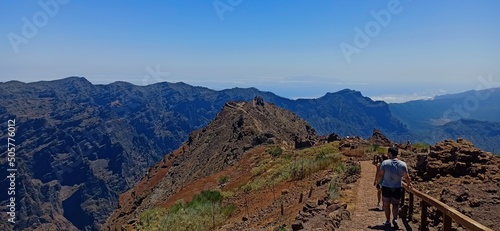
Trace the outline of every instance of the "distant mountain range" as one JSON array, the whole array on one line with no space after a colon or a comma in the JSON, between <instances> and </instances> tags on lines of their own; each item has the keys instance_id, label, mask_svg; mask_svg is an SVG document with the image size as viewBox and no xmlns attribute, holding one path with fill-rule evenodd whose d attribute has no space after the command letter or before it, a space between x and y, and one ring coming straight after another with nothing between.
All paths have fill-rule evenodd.
<instances>
[{"instance_id":1,"label":"distant mountain range","mask_svg":"<svg viewBox=\"0 0 500 231\"><path fill-rule=\"evenodd\" d=\"M460 137L470 140L477 146L485 150L500 153L500 88L493 88L477 91L469 91L461 93L438 96L431 100L420 100L403 103L388 104L393 115L407 127L411 132L412 140L430 143L435 143L444 139L456 139Z\"/></svg>"},{"instance_id":2,"label":"distant mountain range","mask_svg":"<svg viewBox=\"0 0 500 231\"><path fill-rule=\"evenodd\" d=\"M239 88L217 91L202 87L194 87L184 83L161 83L145 86L137 86L124 82L117 82L106 85L94 85L83 78L72 77L60 80L25 83L14 81L0 83L0 121L16 119L17 131L16 139L19 177L17 191L19 219L15 227L20 229L79 230L85 229L96 230L117 206L117 196L132 187L145 173L146 169L156 163L187 140L190 133L207 125L221 110L227 101L247 101L259 96L279 107L290 110L310 124L320 135L336 133L342 136L370 136L375 127L396 142L452 138L458 135L466 135L479 146L500 150L499 119L490 113L500 112L496 90L486 99L480 101L481 105L489 105L488 116L498 120L479 121L482 109L477 109L470 118L461 118L453 122L441 125L434 120L441 121L443 113L434 111L454 107L443 102L465 102L459 99L435 98L442 103L433 104L429 101L422 101L420 106L412 102L405 104L387 104L381 101L373 101L356 91L346 89L335 93L329 93L320 98L291 100L252 88ZM0 161L2 171L6 171L6 154L2 153ZM6 192L1 192L0 203L3 207L9 198ZM0 187L8 188L8 180L2 180ZM0 123L0 129L6 131L7 123ZM6 134L1 132L0 140L6 140ZM425 116L426 111L433 111L432 115Z\"/></svg>"},{"instance_id":3,"label":"distant mountain range","mask_svg":"<svg viewBox=\"0 0 500 231\"><path fill-rule=\"evenodd\" d=\"M407 125L410 130L425 130L432 127L442 125L452 121L465 120L473 120L495 122L500 122L500 88L493 88L479 91L470 91L462 93L438 96L431 100L419 100L402 103L389 104L391 112L401 121Z\"/></svg>"}]
</instances>

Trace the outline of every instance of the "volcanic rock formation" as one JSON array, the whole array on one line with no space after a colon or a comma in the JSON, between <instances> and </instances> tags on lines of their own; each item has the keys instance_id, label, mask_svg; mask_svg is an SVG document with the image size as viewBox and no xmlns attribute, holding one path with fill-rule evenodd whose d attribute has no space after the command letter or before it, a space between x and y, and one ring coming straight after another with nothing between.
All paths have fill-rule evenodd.
<instances>
[{"instance_id":1,"label":"volcanic rock formation","mask_svg":"<svg viewBox=\"0 0 500 231\"><path fill-rule=\"evenodd\" d=\"M164 159L148 170L148 174L133 188L120 196L119 207L110 217L105 226L112 230L135 223L140 212L147 208L158 206L183 187L191 182L222 170L236 162L246 151L263 144L275 144L285 149L293 149L304 144L313 145L318 139L313 128L304 121L291 112L277 107L272 104L264 103L261 99L257 98L249 102L228 102L219 114L205 127L191 133L187 142L174 152L166 155Z\"/></svg>"}]
</instances>

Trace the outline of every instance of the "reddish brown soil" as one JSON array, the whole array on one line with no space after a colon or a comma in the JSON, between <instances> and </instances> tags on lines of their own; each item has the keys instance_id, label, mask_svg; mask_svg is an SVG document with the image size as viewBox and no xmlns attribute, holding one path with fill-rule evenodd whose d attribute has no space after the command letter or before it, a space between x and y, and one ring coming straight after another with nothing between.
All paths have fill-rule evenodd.
<instances>
[{"instance_id":1,"label":"reddish brown soil","mask_svg":"<svg viewBox=\"0 0 500 231\"><path fill-rule=\"evenodd\" d=\"M309 199L315 200L325 197L327 185L316 187L316 181L334 173L330 171L324 171L299 181L293 181L283 182L277 185L273 188L266 188L248 193L244 192L239 188L250 180L252 175L251 170L255 164L253 160L267 158L262 155L268 155L264 147L259 147L242 156L242 159L236 164L222 171L204 178L195 181L187 185L180 191L167 200L162 206L167 208L174 204L177 200L190 201L194 195L198 194L203 190L212 190L218 188L224 191L231 191L236 192L234 196L227 199L227 203L236 205L236 210L223 226L218 228L220 230L272 230L280 225L284 225L290 227L298 213ZM221 187L218 185L220 176L228 176L229 182ZM299 203L300 193L303 193L303 201ZM309 190L313 188L311 198L308 198ZM284 215L281 215L281 204L283 204L284 211Z\"/></svg>"},{"instance_id":2,"label":"reddish brown soil","mask_svg":"<svg viewBox=\"0 0 500 231\"><path fill-rule=\"evenodd\" d=\"M162 207L167 208L173 205L177 201L182 200L186 202L191 200L194 196L204 190L212 190L216 188L219 188L224 191L233 191L238 189L242 185L243 185L249 181L251 177L252 162L251 158L257 155L261 155L265 154L264 147L259 147L244 155L237 165L231 166L220 172L211 175L205 178L200 179L193 182L189 184L182 189L177 193L171 197L164 203L163 202ZM221 188L219 185L219 179L223 176L228 176L229 182Z\"/></svg>"}]
</instances>

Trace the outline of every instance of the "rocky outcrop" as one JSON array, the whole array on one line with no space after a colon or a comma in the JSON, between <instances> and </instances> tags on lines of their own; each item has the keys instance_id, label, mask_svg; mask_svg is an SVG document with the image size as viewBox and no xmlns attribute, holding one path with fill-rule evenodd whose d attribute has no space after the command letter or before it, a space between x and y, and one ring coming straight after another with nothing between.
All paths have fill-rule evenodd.
<instances>
[{"instance_id":1,"label":"rocky outcrop","mask_svg":"<svg viewBox=\"0 0 500 231\"><path fill-rule=\"evenodd\" d=\"M334 133L332 133L325 136L321 136L319 139L319 142L322 143L328 143L336 141L340 141L342 138L338 135Z\"/></svg>"},{"instance_id":2,"label":"rocky outcrop","mask_svg":"<svg viewBox=\"0 0 500 231\"><path fill-rule=\"evenodd\" d=\"M291 225L292 230L316 230L320 228L323 230L335 230L339 228L342 221L345 220L350 220L350 213L347 209L347 204L342 204L337 201L333 201L327 197L326 198L315 200L309 200L302 209L297 216L295 221Z\"/></svg>"},{"instance_id":3,"label":"rocky outcrop","mask_svg":"<svg viewBox=\"0 0 500 231\"><path fill-rule=\"evenodd\" d=\"M430 154L416 154L416 161L410 164L410 174L415 181L415 187L433 197L437 198L441 201L482 224L494 230L500 230L500 225L497 221L500 219L500 215L497 211L500 203L500 197L498 196L500 191L500 157L492 155L477 148L469 141L464 139L457 139L456 141L450 140L444 140L430 147ZM433 208L429 212L431 221L429 225L439 228L442 226L442 215ZM457 230L465 230L465 229L457 227Z\"/></svg>"},{"instance_id":4,"label":"rocky outcrop","mask_svg":"<svg viewBox=\"0 0 500 231\"><path fill-rule=\"evenodd\" d=\"M450 175L454 177L469 176L478 178L482 180L487 180L495 176L500 172L497 160L491 153L482 151L474 146L471 142L464 139L458 139L456 142L452 140L444 140L431 147L429 154L420 154L418 157L418 161L416 167L419 176L424 180L429 180L438 176L443 176Z\"/></svg>"},{"instance_id":5,"label":"rocky outcrop","mask_svg":"<svg viewBox=\"0 0 500 231\"><path fill-rule=\"evenodd\" d=\"M394 145L394 143L387 138L382 132L377 129L373 128L373 132L372 136L367 140L373 144L390 147Z\"/></svg>"},{"instance_id":6,"label":"rocky outcrop","mask_svg":"<svg viewBox=\"0 0 500 231\"><path fill-rule=\"evenodd\" d=\"M338 146L342 149L356 149L360 147L364 147L365 146L370 145L370 142L360 137L354 136L349 136L342 138L340 141L340 146Z\"/></svg>"},{"instance_id":7,"label":"rocky outcrop","mask_svg":"<svg viewBox=\"0 0 500 231\"><path fill-rule=\"evenodd\" d=\"M320 197L320 199L309 199L295 218L295 220L291 226L292 230L337 230L340 226L342 221L351 219L351 215L347 208L347 204L332 199L330 194L326 193L324 197ZM339 187L338 190L343 190L349 184L356 182L360 175L360 163L352 160L345 161L346 169L347 169L341 180L336 178L338 177L334 175L326 175L325 177L321 178L316 181L316 186L320 187L329 183L332 184L333 179L335 187Z\"/></svg>"}]
</instances>

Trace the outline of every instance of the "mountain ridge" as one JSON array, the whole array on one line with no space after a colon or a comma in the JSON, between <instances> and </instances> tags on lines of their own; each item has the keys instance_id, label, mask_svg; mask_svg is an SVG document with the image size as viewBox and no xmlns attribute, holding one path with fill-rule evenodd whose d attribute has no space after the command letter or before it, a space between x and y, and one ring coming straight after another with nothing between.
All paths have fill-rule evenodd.
<instances>
[{"instance_id":1,"label":"mountain ridge","mask_svg":"<svg viewBox=\"0 0 500 231\"><path fill-rule=\"evenodd\" d=\"M281 106L296 107L303 117L325 110L311 108L317 105L317 101L307 101L308 105L297 107L295 101L280 97L268 92L260 92L256 88L216 91L201 87L195 87L180 83L161 83L145 86L137 86L123 81L106 85L94 85L82 77L72 77L55 81L42 81L33 83L11 82L0 84L0 117L4 120L15 118L21 132L17 140L24 148L17 152L18 157L23 159L18 168L25 169L20 177L26 183L19 187L21 198L25 198L21 207L21 217L15 228L42 227L49 229L65 229L69 230L84 229L96 230L99 226L117 205L118 195L130 187L142 177L141 173L186 140L190 132L203 127L219 112L226 102L237 100L251 100L258 94L266 101ZM317 123L316 127L330 123L331 129L344 127L344 133L354 134L350 120L351 114L343 117ZM8 198L6 194L0 194L0 203L5 203ZM369 127L379 127L373 119L367 122ZM0 163L4 172L6 158L2 158ZM48 195L43 193L48 189L58 193ZM5 187L9 182L2 180L0 186ZM343 109L350 107L351 103L343 103ZM65 192L63 197L55 196L61 192ZM333 99L330 106L337 108ZM45 216L46 211L53 215Z\"/></svg>"},{"instance_id":2,"label":"mountain ridge","mask_svg":"<svg viewBox=\"0 0 500 231\"><path fill-rule=\"evenodd\" d=\"M486 131L492 128L496 129L500 128L500 95L500 88L492 88L481 90L473 90L460 93L438 96L431 100L419 100L400 103L389 104L390 112L410 129L415 140L422 141L429 143L435 143L443 139L455 139L462 137L473 141L475 145L489 151L500 150L500 138L495 135L491 136ZM476 126L469 126L472 122Z\"/></svg>"},{"instance_id":3,"label":"mountain ridge","mask_svg":"<svg viewBox=\"0 0 500 231\"><path fill-rule=\"evenodd\" d=\"M264 101L292 111L298 116L304 119L321 135L334 132L342 136L370 136L373 128L377 128L392 140L403 143L412 135L406 127L391 114L390 105L380 101L372 101L357 91L345 89L338 93L329 93L317 99L290 100L268 92L262 92L255 88L215 91L204 87L194 87L184 83L160 83L144 86L137 86L123 81L105 85L94 85L82 77L70 77L65 79L27 83L12 81L0 84L0 116L4 121L15 118L21 132L16 140L24 147L17 152L18 157L24 159L18 166L23 169L20 179L26 183L20 186L20 197L26 198L22 203L20 220L16 228L41 227L48 229L87 229L96 230L118 204L118 195L131 187L142 177L142 172L163 158L164 154L172 151L188 139L189 133L204 126L215 117L228 101L248 101L259 95ZM0 203L5 203L8 198L5 194L0 194ZM1 170L5 171L5 158L0 158ZM5 187L9 182L2 180L0 186ZM46 195L46 190L56 192ZM6 130L3 123L0 128ZM95 210L96 206L104 209ZM69 212L70 206L74 212ZM43 215L49 210L49 215Z\"/></svg>"},{"instance_id":4,"label":"mountain ridge","mask_svg":"<svg viewBox=\"0 0 500 231\"><path fill-rule=\"evenodd\" d=\"M165 156L164 159L148 170L145 178L133 188L120 196L120 208L111 215L106 226L108 230L119 229L130 220L139 218L134 211L140 211L147 208L159 206L186 185L198 179L203 178L229 167L248 151L262 144L273 144L289 150L311 146L319 140L313 128L293 113L269 103L265 103L262 98L258 97L249 102L241 101L228 102L212 121L204 128L194 131L189 136L188 141L181 145L179 149ZM156 179L154 184L149 183L150 177Z\"/></svg>"}]
</instances>

